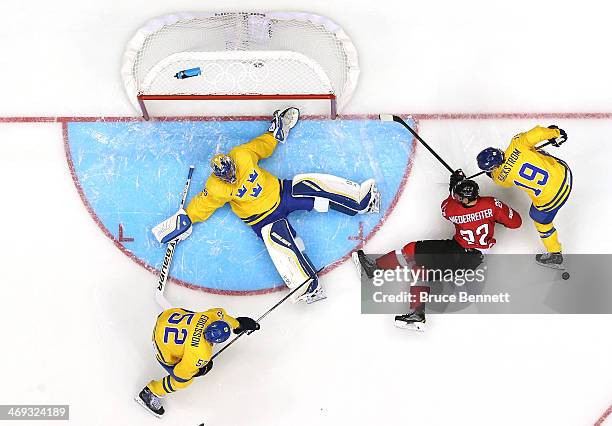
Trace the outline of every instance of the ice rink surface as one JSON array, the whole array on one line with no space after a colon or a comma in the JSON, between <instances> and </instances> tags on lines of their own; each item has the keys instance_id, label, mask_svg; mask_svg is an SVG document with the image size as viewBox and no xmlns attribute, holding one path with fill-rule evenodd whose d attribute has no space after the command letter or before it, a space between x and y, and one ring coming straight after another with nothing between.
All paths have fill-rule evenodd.
<instances>
[{"instance_id":1,"label":"ice rink surface","mask_svg":"<svg viewBox=\"0 0 612 426\"><path fill-rule=\"evenodd\" d=\"M150 335L158 310L152 296L156 276L130 260L102 233L83 205L67 164L61 122L0 122L3 239L0 311L3 339L0 361L4 367L0 404L71 404L71 424L84 425L345 425L607 425L612 400L611 317L599 315L432 315L427 333L415 335L392 327L392 317L360 315L359 281L347 262L321 278L329 298L312 305L284 305L264 320L261 331L239 342L220 357L211 374L166 399L166 417L159 422L132 401L133 395L152 378L163 376L151 350ZM485 145L506 145L513 135L536 125L556 124L568 131L569 142L554 152L570 163L576 180L572 195L555 222L567 253L609 253L611 207L608 168L612 123L612 61L607 53L612 31L609 25L610 6L600 2L513 1L415 2L299 1L289 4L276 1L258 1L256 10L302 10L326 15L342 25L358 47L362 72L356 95L344 113L412 113L418 121L420 134L453 166L476 172L473 157ZM63 2L2 3L1 117L136 116L123 90L119 72L124 45L136 29L150 17L181 10L212 10L215 5L191 1ZM439 202L446 197L447 172L420 146L416 147L410 178L393 213L365 249L381 253L415 239L448 237L453 229L439 215ZM169 284L168 298L178 305L197 310L219 305L236 314L258 317L284 293L237 297L212 294ZM541 249L537 235L528 220L518 232L498 230L496 252L536 253ZM482 179L482 192L499 196L527 218L529 203L523 193L494 187ZM225 1L223 10L255 10L250 1ZM457 113L459 118L437 117L437 113ZM564 113L602 113L584 117ZM518 113L501 117L477 114Z\"/></svg>"}]
</instances>

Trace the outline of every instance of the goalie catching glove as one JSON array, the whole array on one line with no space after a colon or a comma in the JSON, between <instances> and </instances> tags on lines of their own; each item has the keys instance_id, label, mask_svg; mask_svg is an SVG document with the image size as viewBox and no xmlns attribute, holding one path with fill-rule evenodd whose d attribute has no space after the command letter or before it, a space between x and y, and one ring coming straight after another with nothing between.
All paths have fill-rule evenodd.
<instances>
[{"instance_id":1,"label":"goalie catching glove","mask_svg":"<svg viewBox=\"0 0 612 426\"><path fill-rule=\"evenodd\" d=\"M551 125L547 127L550 129L554 129L559 130L560 134L560 136L556 138L549 139L549 141L553 146L558 147L562 145L562 144L566 142L568 137L566 132L562 129L555 125Z\"/></svg>"},{"instance_id":2,"label":"goalie catching glove","mask_svg":"<svg viewBox=\"0 0 612 426\"><path fill-rule=\"evenodd\" d=\"M181 209L172 216L158 224L152 229L152 233L159 242L164 244L176 240L180 241L188 238L192 231L192 223L187 215L185 210Z\"/></svg>"}]
</instances>

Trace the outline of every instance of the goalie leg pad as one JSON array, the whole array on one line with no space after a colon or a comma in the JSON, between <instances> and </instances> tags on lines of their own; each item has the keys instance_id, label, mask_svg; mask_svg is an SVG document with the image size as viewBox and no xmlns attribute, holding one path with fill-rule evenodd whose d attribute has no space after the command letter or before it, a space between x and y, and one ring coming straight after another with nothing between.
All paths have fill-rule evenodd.
<instances>
[{"instance_id":1,"label":"goalie leg pad","mask_svg":"<svg viewBox=\"0 0 612 426\"><path fill-rule=\"evenodd\" d=\"M310 197L314 198L314 209L319 212L326 212L330 208L348 215L353 216L359 213L364 213L377 212L380 198L374 180L370 179L361 184L356 183L349 180L328 174L310 173L296 175L292 181L292 197Z\"/></svg>"},{"instance_id":2,"label":"goalie leg pad","mask_svg":"<svg viewBox=\"0 0 612 426\"><path fill-rule=\"evenodd\" d=\"M261 231L261 235L267 250L279 274L290 289L294 289L310 278L314 278L311 283L305 285L291 297L292 302L295 302L306 294L311 292L319 286L316 274L316 269L307 256L303 253L304 247L303 243L286 219L280 219L264 226Z\"/></svg>"},{"instance_id":3,"label":"goalie leg pad","mask_svg":"<svg viewBox=\"0 0 612 426\"><path fill-rule=\"evenodd\" d=\"M152 228L152 233L159 242L164 244L176 239L181 240L188 238L192 231L192 222L184 210L182 209L173 215Z\"/></svg>"}]
</instances>

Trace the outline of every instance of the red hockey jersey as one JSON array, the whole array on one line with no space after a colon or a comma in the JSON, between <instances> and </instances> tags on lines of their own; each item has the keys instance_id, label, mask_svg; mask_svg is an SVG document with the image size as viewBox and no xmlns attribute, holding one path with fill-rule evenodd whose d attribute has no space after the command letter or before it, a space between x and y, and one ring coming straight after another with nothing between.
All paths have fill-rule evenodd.
<instances>
[{"instance_id":1,"label":"red hockey jersey","mask_svg":"<svg viewBox=\"0 0 612 426\"><path fill-rule=\"evenodd\" d=\"M490 248L495 244L494 233L495 223L500 223L509 228L514 229L520 227L522 221L520 215L507 205L493 197L480 197L475 205L471 207L464 207L460 202L449 196L441 205L443 217L455 224L456 232L454 238L461 246L467 249L486 249Z\"/></svg>"}]
</instances>

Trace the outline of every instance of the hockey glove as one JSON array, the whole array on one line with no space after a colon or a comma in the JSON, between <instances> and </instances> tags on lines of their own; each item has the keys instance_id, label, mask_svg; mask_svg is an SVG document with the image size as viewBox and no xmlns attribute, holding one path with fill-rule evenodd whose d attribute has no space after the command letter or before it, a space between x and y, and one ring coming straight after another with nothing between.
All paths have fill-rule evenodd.
<instances>
[{"instance_id":1,"label":"hockey glove","mask_svg":"<svg viewBox=\"0 0 612 426\"><path fill-rule=\"evenodd\" d=\"M211 359L210 361L198 370L198 372L192 377L199 377L204 375L208 373L213 367L213 362Z\"/></svg>"},{"instance_id":2,"label":"hockey glove","mask_svg":"<svg viewBox=\"0 0 612 426\"><path fill-rule=\"evenodd\" d=\"M460 169L458 169L451 174L449 188L449 192L453 193L452 192L455 186L460 182L466 178L465 173Z\"/></svg>"},{"instance_id":3,"label":"hockey glove","mask_svg":"<svg viewBox=\"0 0 612 426\"><path fill-rule=\"evenodd\" d=\"M234 328L234 333L239 334L243 332L252 331L250 332L255 331L260 329L260 324L255 321L254 319L247 317L237 317L236 319L239 323L239 327L235 329Z\"/></svg>"},{"instance_id":4,"label":"hockey glove","mask_svg":"<svg viewBox=\"0 0 612 426\"><path fill-rule=\"evenodd\" d=\"M155 226L152 230L152 232L158 241L165 244L174 240L184 240L189 237L192 231L192 223L185 210L181 209L177 213Z\"/></svg>"},{"instance_id":5,"label":"hockey glove","mask_svg":"<svg viewBox=\"0 0 612 426\"><path fill-rule=\"evenodd\" d=\"M556 138L550 139L549 140L549 141L553 146L558 147L567 141L567 133L562 129L555 125L551 125L547 127L550 129L555 129L559 130L560 134L560 136Z\"/></svg>"}]
</instances>

